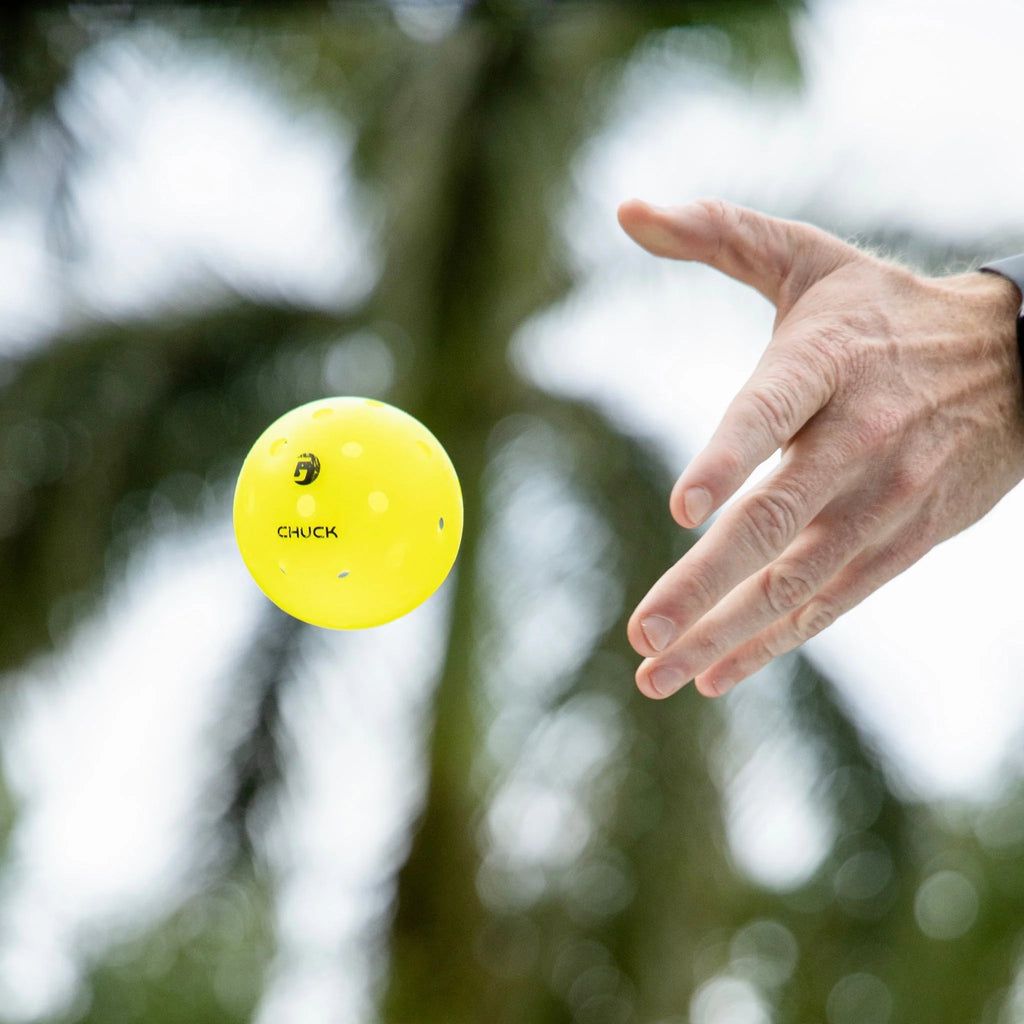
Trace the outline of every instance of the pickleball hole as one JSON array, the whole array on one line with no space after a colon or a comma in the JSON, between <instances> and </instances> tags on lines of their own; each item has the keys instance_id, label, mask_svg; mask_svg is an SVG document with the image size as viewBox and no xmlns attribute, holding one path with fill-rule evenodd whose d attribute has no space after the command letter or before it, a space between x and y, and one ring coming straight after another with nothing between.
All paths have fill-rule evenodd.
<instances>
[{"instance_id":1,"label":"pickleball hole","mask_svg":"<svg viewBox=\"0 0 1024 1024\"><path fill-rule=\"evenodd\" d=\"M438 524L438 530L439 532L443 531L445 526L445 522L443 517L440 517Z\"/></svg>"},{"instance_id":2,"label":"pickleball hole","mask_svg":"<svg viewBox=\"0 0 1024 1024\"><path fill-rule=\"evenodd\" d=\"M283 453L288 443L286 438L278 438L271 443L269 450L271 456L277 456Z\"/></svg>"},{"instance_id":3,"label":"pickleball hole","mask_svg":"<svg viewBox=\"0 0 1024 1024\"><path fill-rule=\"evenodd\" d=\"M367 399L366 402L367 405L375 407L383 407L385 404L377 400Z\"/></svg>"},{"instance_id":4,"label":"pickleball hole","mask_svg":"<svg viewBox=\"0 0 1024 1024\"><path fill-rule=\"evenodd\" d=\"M337 574L337 579L342 579L347 578L350 574L350 570L345 570Z\"/></svg>"},{"instance_id":5,"label":"pickleball hole","mask_svg":"<svg viewBox=\"0 0 1024 1024\"><path fill-rule=\"evenodd\" d=\"M280 572L283 574L287 574L287 571L284 563L282 561L279 565Z\"/></svg>"},{"instance_id":6,"label":"pickleball hole","mask_svg":"<svg viewBox=\"0 0 1024 1024\"><path fill-rule=\"evenodd\" d=\"M350 441L343 444L341 450L342 454L349 458L359 458L363 453L363 446L358 442L354 441Z\"/></svg>"},{"instance_id":7,"label":"pickleball hole","mask_svg":"<svg viewBox=\"0 0 1024 1024\"><path fill-rule=\"evenodd\" d=\"M316 420L324 420L330 418L334 412L333 408L327 407L316 409L312 414L312 418Z\"/></svg>"},{"instance_id":8,"label":"pickleball hole","mask_svg":"<svg viewBox=\"0 0 1024 1024\"><path fill-rule=\"evenodd\" d=\"M299 515L307 518L312 516L316 510L316 502L312 495L307 494L300 497L297 501L296 508Z\"/></svg>"},{"instance_id":9,"label":"pickleball hole","mask_svg":"<svg viewBox=\"0 0 1024 1024\"><path fill-rule=\"evenodd\" d=\"M368 496L367 500L370 507L373 511L380 513L386 511L389 506L389 498L384 492L378 491L373 491Z\"/></svg>"},{"instance_id":10,"label":"pickleball hole","mask_svg":"<svg viewBox=\"0 0 1024 1024\"><path fill-rule=\"evenodd\" d=\"M430 446L424 440L417 440L416 444L419 454L427 458L431 457L432 453Z\"/></svg>"}]
</instances>

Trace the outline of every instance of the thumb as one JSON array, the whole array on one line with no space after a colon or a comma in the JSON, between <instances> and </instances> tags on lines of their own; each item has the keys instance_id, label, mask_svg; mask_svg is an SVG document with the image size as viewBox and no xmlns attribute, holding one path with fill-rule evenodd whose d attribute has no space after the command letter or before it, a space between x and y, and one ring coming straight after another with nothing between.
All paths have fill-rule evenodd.
<instances>
[{"instance_id":1,"label":"thumb","mask_svg":"<svg viewBox=\"0 0 1024 1024\"><path fill-rule=\"evenodd\" d=\"M623 203L618 210L619 223L635 242L657 256L705 263L758 290L783 314L810 287L831 272L860 255L856 249L824 231L807 224L774 218L721 200L703 200L674 208L660 208L635 199Z\"/></svg>"}]
</instances>

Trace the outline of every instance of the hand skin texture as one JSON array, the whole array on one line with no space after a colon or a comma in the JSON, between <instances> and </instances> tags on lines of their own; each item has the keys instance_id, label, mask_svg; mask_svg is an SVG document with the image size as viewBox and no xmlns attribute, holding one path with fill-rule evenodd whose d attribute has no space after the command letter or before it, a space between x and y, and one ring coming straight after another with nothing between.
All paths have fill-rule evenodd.
<instances>
[{"instance_id":1,"label":"hand skin texture","mask_svg":"<svg viewBox=\"0 0 1024 1024\"><path fill-rule=\"evenodd\" d=\"M692 679L705 696L718 696L775 658L813 636L946 539L978 520L1024 477L1024 391L1014 326L1022 295L1013 283L990 272L929 279L869 255L810 225L784 221L720 201L703 201L667 210L632 199L619 208L619 222L636 242L657 256L702 262L760 291L777 309L772 337L753 374L732 402L705 449L686 467L670 494L670 511L681 527L696 528L731 497L762 462L781 449L779 467L726 508L682 559L665 573L640 603L628 625L630 643L645 659L637 671L637 686L650 698L668 697Z\"/></svg>"}]
</instances>

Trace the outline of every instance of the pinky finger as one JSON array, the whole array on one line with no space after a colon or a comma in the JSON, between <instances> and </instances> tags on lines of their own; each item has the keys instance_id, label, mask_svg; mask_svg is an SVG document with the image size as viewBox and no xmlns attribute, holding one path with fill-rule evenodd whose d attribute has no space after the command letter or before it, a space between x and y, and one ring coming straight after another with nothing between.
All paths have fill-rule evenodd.
<instances>
[{"instance_id":1,"label":"pinky finger","mask_svg":"<svg viewBox=\"0 0 1024 1024\"><path fill-rule=\"evenodd\" d=\"M828 627L840 616L860 603L880 587L916 562L923 552L913 551L913 557L905 550L890 545L867 550L848 565L810 601L789 615L779 620L711 666L695 680L696 689L706 697L720 696L776 658L795 649Z\"/></svg>"}]
</instances>

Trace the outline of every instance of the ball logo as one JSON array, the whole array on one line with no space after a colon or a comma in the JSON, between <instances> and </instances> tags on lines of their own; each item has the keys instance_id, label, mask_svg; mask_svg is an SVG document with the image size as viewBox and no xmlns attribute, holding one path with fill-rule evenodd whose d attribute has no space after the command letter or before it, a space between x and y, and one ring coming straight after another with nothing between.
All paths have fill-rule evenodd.
<instances>
[{"instance_id":1,"label":"ball logo","mask_svg":"<svg viewBox=\"0 0 1024 1024\"><path fill-rule=\"evenodd\" d=\"M298 485L309 485L318 477L321 468L319 460L314 453L308 452L300 455L293 474L294 480Z\"/></svg>"},{"instance_id":2,"label":"ball logo","mask_svg":"<svg viewBox=\"0 0 1024 1024\"><path fill-rule=\"evenodd\" d=\"M280 525L276 531L278 537L285 539L308 539L313 538L317 539L338 538L337 525L298 526Z\"/></svg>"}]
</instances>

